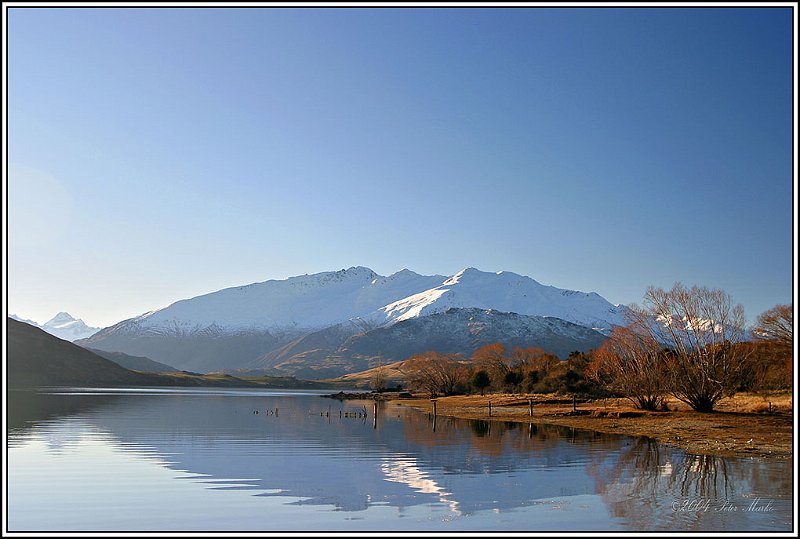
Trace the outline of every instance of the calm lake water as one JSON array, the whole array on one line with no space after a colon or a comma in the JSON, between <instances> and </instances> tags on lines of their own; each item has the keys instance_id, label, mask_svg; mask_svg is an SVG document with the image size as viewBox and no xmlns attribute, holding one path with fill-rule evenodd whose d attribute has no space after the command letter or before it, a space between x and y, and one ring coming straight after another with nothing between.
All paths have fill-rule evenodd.
<instances>
[{"instance_id":1,"label":"calm lake water","mask_svg":"<svg viewBox=\"0 0 800 539\"><path fill-rule=\"evenodd\" d=\"M321 398L319 392L212 389L55 389L8 392L8 531L464 531L792 531L792 461L698 456L642 439L544 425L429 418L427 414L382 402L375 417L371 401L343 401ZM366 405L367 418L347 417L363 411Z\"/></svg>"}]
</instances>

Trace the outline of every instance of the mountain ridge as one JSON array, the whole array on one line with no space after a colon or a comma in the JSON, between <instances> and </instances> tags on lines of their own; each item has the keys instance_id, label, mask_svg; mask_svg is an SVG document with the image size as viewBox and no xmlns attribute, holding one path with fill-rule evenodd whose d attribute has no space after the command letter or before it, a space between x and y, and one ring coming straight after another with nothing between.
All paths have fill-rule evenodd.
<instances>
[{"instance_id":1,"label":"mountain ridge","mask_svg":"<svg viewBox=\"0 0 800 539\"><path fill-rule=\"evenodd\" d=\"M268 330L299 331L320 329L350 320L363 320L367 323L386 325L415 316L445 311L450 307L491 309L521 314L558 317L578 324L606 329L623 323L624 306L612 304L593 291L589 293L543 285L531 278L506 271L493 273L467 268L449 277L441 275L421 275L405 268L391 275L383 277L363 266L355 266L348 269L297 276L227 288L175 302L165 307L147 312L103 329L98 333L120 331L184 334Z\"/></svg>"},{"instance_id":2,"label":"mountain ridge","mask_svg":"<svg viewBox=\"0 0 800 539\"><path fill-rule=\"evenodd\" d=\"M486 324L503 322L507 331L518 331L499 312L524 317L552 318L604 333L624 323L625 306L613 305L596 293L571 290L544 285L529 277L506 271L488 272L467 268L451 276L418 274L406 268L388 276L382 276L363 266L353 266L348 269L304 275L228 288L176 302L168 306L122 321L78 342L82 346L146 357L185 370L200 372L225 371L247 368L281 368L288 372L313 372L316 364L336 364L346 372L362 362L338 350L351 337L362 344L370 340L356 337L361 334L379 335L374 330L450 312L473 309L491 313ZM584 340L595 342L599 339L594 333L580 335L575 331L572 338L580 349ZM534 326L533 319L516 318L520 324ZM513 340L513 336L495 332L498 340ZM408 352L417 351L412 342L404 337ZM435 317L437 321L454 320L452 315ZM464 351L463 335L457 347ZM538 339L534 331L528 337ZM421 322L418 328L429 327Z\"/></svg>"},{"instance_id":3,"label":"mountain ridge","mask_svg":"<svg viewBox=\"0 0 800 539\"><path fill-rule=\"evenodd\" d=\"M573 351L585 352L600 345L606 337L598 331L557 318L525 315L490 310L450 308L446 311L421 317L404 320L390 326L378 327L365 331L357 331L347 337L347 329L336 326L299 338L283 348L261 356L241 370L282 372L296 377L317 380L358 372L375 367L379 363L394 363L423 352L459 353L469 358L480 346L500 342L509 348L530 347L542 348L564 359ZM226 372L237 374L238 368Z\"/></svg>"},{"instance_id":4,"label":"mountain ridge","mask_svg":"<svg viewBox=\"0 0 800 539\"><path fill-rule=\"evenodd\" d=\"M73 342L77 340L90 337L102 329L88 326L80 319L76 319L67 312L61 311L42 325L32 320L24 319L12 314L8 317L13 319L39 328L59 338Z\"/></svg>"}]
</instances>

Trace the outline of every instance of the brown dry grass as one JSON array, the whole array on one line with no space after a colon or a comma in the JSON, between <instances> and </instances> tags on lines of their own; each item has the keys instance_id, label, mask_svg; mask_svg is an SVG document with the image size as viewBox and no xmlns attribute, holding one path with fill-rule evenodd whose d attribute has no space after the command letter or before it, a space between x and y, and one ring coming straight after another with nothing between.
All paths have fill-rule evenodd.
<instances>
[{"instance_id":1,"label":"brown dry grass","mask_svg":"<svg viewBox=\"0 0 800 539\"><path fill-rule=\"evenodd\" d=\"M606 399L577 402L577 415L572 413L571 396L494 394L483 396L474 395L437 398L437 414L468 419L488 419L488 401L492 403L492 420L533 422L568 426L604 432L651 437L663 443L683 448L691 452L705 454L791 458L793 447L793 412L792 393L771 394L767 400L758 395L743 393L719 402L716 413L696 413L687 405L673 398L668 399L669 412L646 412L636 409L628 399ZM434 408L430 399L421 397L394 401L428 412ZM534 416L529 416L528 398L534 400ZM773 413L762 413L768 406L771 401Z\"/></svg>"}]
</instances>

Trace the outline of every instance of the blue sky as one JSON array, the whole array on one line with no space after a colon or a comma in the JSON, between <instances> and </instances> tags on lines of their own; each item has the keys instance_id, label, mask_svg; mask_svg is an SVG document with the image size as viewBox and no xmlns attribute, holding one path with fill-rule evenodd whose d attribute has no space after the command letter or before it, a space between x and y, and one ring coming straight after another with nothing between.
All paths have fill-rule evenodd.
<instances>
[{"instance_id":1,"label":"blue sky","mask_svg":"<svg viewBox=\"0 0 800 539\"><path fill-rule=\"evenodd\" d=\"M776 304L790 302L793 282L792 22L789 8L275 9L30 9L10 8L8 19L8 312L43 322L61 309L101 327L181 299L235 285L363 265L385 275L406 267L423 274L452 274L470 265L486 271L512 271L558 287L597 292L614 303L639 303L648 284L668 288L676 281L723 289L744 306L749 319Z\"/></svg>"}]
</instances>

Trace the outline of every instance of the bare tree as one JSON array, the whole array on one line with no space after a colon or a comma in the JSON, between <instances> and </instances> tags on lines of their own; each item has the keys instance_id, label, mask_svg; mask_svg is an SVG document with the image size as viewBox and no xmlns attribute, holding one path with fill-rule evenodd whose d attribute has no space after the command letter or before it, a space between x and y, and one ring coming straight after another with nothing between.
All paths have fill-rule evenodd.
<instances>
[{"instance_id":1,"label":"bare tree","mask_svg":"<svg viewBox=\"0 0 800 539\"><path fill-rule=\"evenodd\" d=\"M778 305L764 312L758 316L752 330L753 336L758 340L775 342L774 343L780 351L791 355L793 343L793 304L786 304L784 305Z\"/></svg>"},{"instance_id":2,"label":"bare tree","mask_svg":"<svg viewBox=\"0 0 800 539\"><path fill-rule=\"evenodd\" d=\"M520 368L524 370L534 370L547 371L554 365L560 362L559 357L540 348L527 348L515 347L512 351L511 356L512 368Z\"/></svg>"},{"instance_id":3,"label":"bare tree","mask_svg":"<svg viewBox=\"0 0 800 539\"><path fill-rule=\"evenodd\" d=\"M747 389L761 396L764 401L769 403L770 412L772 408L770 396L777 391L784 391L792 388L793 378L792 358L791 351L787 355L785 350L774 341L768 340L758 340L751 342L743 343L739 346L747 346L753 349L751 356L747 383L745 385Z\"/></svg>"},{"instance_id":4,"label":"bare tree","mask_svg":"<svg viewBox=\"0 0 800 539\"><path fill-rule=\"evenodd\" d=\"M384 367L380 366L372 373L372 385L374 390L380 393L386 388L388 377L385 371Z\"/></svg>"},{"instance_id":5,"label":"bare tree","mask_svg":"<svg viewBox=\"0 0 800 539\"><path fill-rule=\"evenodd\" d=\"M510 359L505 355L506 350L504 345L500 343L491 343L483 346L474 351L471 358L475 369L484 370L489 374L493 386L499 388L503 386L505 377L510 370Z\"/></svg>"},{"instance_id":6,"label":"bare tree","mask_svg":"<svg viewBox=\"0 0 800 539\"><path fill-rule=\"evenodd\" d=\"M662 407L668 388L665 383L666 377L665 355L661 345L644 329L634 324L628 327L615 327L609 337L593 355L593 358L587 369L586 377L610 390L623 395L632 401L637 408L648 410L656 410Z\"/></svg>"},{"instance_id":7,"label":"bare tree","mask_svg":"<svg viewBox=\"0 0 800 539\"><path fill-rule=\"evenodd\" d=\"M453 394L463 377L465 372L462 355L454 354L442 354L435 352L426 352L412 357L405 361L400 369L406 377L407 382L413 387L430 393L432 398L440 394L447 395Z\"/></svg>"},{"instance_id":8,"label":"bare tree","mask_svg":"<svg viewBox=\"0 0 800 539\"><path fill-rule=\"evenodd\" d=\"M741 305L734 305L730 296L721 290L695 286L690 289L677 282L670 291L650 286L645 294L643 307L633 306L631 310L634 325L646 331L651 339L661 343L668 348L666 360L669 376L665 383L675 397L688 404L696 411L711 412L721 398L732 395L740 385L747 370L748 348L734 345L743 341L745 337L745 322L744 311Z\"/></svg>"}]
</instances>

